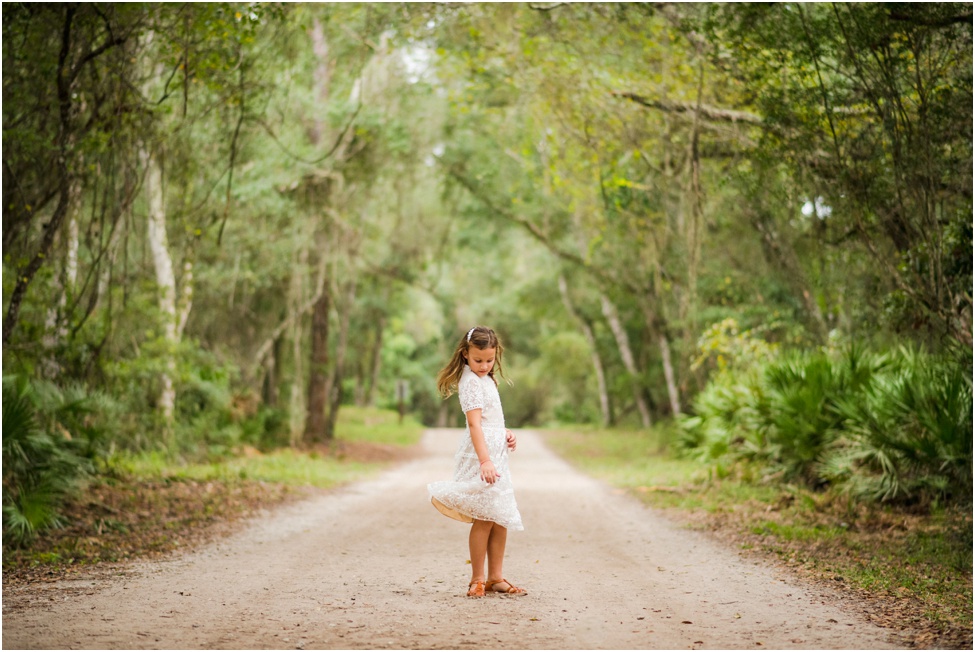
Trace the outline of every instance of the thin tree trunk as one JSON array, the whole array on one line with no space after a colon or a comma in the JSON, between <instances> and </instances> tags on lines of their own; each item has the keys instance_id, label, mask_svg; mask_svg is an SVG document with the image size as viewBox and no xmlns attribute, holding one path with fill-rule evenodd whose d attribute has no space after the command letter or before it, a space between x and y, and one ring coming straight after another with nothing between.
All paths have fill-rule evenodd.
<instances>
[{"instance_id":1,"label":"thin tree trunk","mask_svg":"<svg viewBox=\"0 0 975 652\"><path fill-rule=\"evenodd\" d=\"M45 358L41 365L44 377L51 379L57 378L62 370L57 355L57 347L68 335L66 310L69 294L73 296L77 280L79 237L79 229L76 216L80 195L80 187L76 177L71 184L67 224L67 242L63 275L55 277L57 302L48 308L42 344L45 351ZM56 238L54 248L58 247Z\"/></svg>"},{"instance_id":2,"label":"thin tree trunk","mask_svg":"<svg viewBox=\"0 0 975 652\"><path fill-rule=\"evenodd\" d=\"M558 283L562 299L568 313L578 324L590 346L591 358L596 375L599 395L602 426L607 426L612 422L612 418L608 393L603 364L599 352L596 339L591 325L576 311L570 297L567 282L563 273L559 275Z\"/></svg>"},{"instance_id":3,"label":"thin tree trunk","mask_svg":"<svg viewBox=\"0 0 975 652\"><path fill-rule=\"evenodd\" d=\"M184 269L180 287L181 289L178 307L177 322L177 340L181 341L189 316L192 307L193 287L193 263L189 256L189 251L187 257L184 261Z\"/></svg>"},{"instance_id":4,"label":"thin tree trunk","mask_svg":"<svg viewBox=\"0 0 975 652\"><path fill-rule=\"evenodd\" d=\"M650 412L644 396L640 382L641 375L637 367L631 350L628 336L620 320L615 306L605 294L601 293L602 310L616 341L625 367L634 380L633 389L635 402L640 415L643 427L648 428L652 425Z\"/></svg>"},{"instance_id":5,"label":"thin tree trunk","mask_svg":"<svg viewBox=\"0 0 975 652\"><path fill-rule=\"evenodd\" d=\"M371 359L372 363L371 375L365 392L364 401L365 405L371 406L375 404L375 391L379 381L382 365L382 352L383 338L386 318L386 314L382 313L377 320L376 329L376 335L372 349L372 355Z\"/></svg>"},{"instance_id":6,"label":"thin tree trunk","mask_svg":"<svg viewBox=\"0 0 975 652\"><path fill-rule=\"evenodd\" d=\"M662 332L658 336L658 344L661 354L662 362L668 393L671 410L673 415L676 416L681 412L678 386L676 383L676 377L671 360L669 340Z\"/></svg>"},{"instance_id":7,"label":"thin tree trunk","mask_svg":"<svg viewBox=\"0 0 975 652\"><path fill-rule=\"evenodd\" d=\"M261 389L261 399L263 404L270 407L276 407L278 397L277 388L277 378L276 371L277 363L275 354L273 353L266 357L263 363L264 374Z\"/></svg>"},{"instance_id":8,"label":"thin tree trunk","mask_svg":"<svg viewBox=\"0 0 975 652\"><path fill-rule=\"evenodd\" d=\"M690 217L686 234L687 250L687 289L682 318L685 341L690 341L697 333L697 292L699 265L701 256L704 215L704 203L699 146L700 134L701 101L703 96L704 72L703 64L699 64L700 72L697 94L697 107L694 113L691 141L689 145L690 182L689 213Z\"/></svg>"},{"instance_id":9,"label":"thin tree trunk","mask_svg":"<svg viewBox=\"0 0 975 652\"><path fill-rule=\"evenodd\" d=\"M298 243L294 270L289 287L291 316L289 317L291 329L292 355L294 365L289 404L290 426L290 442L293 447L300 443L305 427L304 417L305 413L305 404L302 390L304 379L302 346L303 342L303 327L300 306L303 299L304 271L307 264L307 248L302 243ZM310 309L314 310L314 304L321 300L322 295L318 294Z\"/></svg>"},{"instance_id":10,"label":"thin tree trunk","mask_svg":"<svg viewBox=\"0 0 975 652\"><path fill-rule=\"evenodd\" d=\"M68 245L66 259L65 275L66 281L66 290L72 293L77 283L78 267L79 237L79 227L76 215L80 201L80 185L76 180L72 185L72 214L68 222Z\"/></svg>"},{"instance_id":11,"label":"thin tree trunk","mask_svg":"<svg viewBox=\"0 0 975 652\"><path fill-rule=\"evenodd\" d=\"M670 341L667 335L668 331L667 326L662 317L658 317L650 305L648 300L642 304L646 324L649 332L657 335L657 341L662 363L671 411L674 416L680 413L680 397L670 353Z\"/></svg>"},{"instance_id":12,"label":"thin tree trunk","mask_svg":"<svg viewBox=\"0 0 975 652\"><path fill-rule=\"evenodd\" d=\"M344 377L346 352L348 347L348 334L352 310L354 306L357 287L355 278L347 284L345 298L339 322L339 332L336 344L335 362L329 384L330 405L326 417L326 426L325 433L326 439L330 440L334 438L336 422L342 399L342 382Z\"/></svg>"},{"instance_id":13,"label":"thin tree trunk","mask_svg":"<svg viewBox=\"0 0 975 652\"><path fill-rule=\"evenodd\" d=\"M281 375L281 361L283 353L283 347L284 337L279 335L275 340L268 354L261 363L264 371L264 375L261 392L262 400L263 404L270 407L277 407L279 403L279 386Z\"/></svg>"},{"instance_id":14,"label":"thin tree trunk","mask_svg":"<svg viewBox=\"0 0 975 652\"><path fill-rule=\"evenodd\" d=\"M145 185L148 198L148 242L154 266L158 291L158 304L162 314L164 339L170 347L175 348L178 341L175 277L167 240L162 168L157 159L149 154L145 149L141 153L145 171ZM175 372L175 352L171 350L166 352L165 370L160 377L161 388L158 402L159 411L167 422L172 421L175 402L175 390L172 379Z\"/></svg>"},{"instance_id":15,"label":"thin tree trunk","mask_svg":"<svg viewBox=\"0 0 975 652\"><path fill-rule=\"evenodd\" d=\"M310 366L308 383L307 412L305 420L304 437L305 444L320 443L327 439L325 410L328 400L328 377L327 373L328 355L329 314L331 305L331 295L326 286L314 306L312 321Z\"/></svg>"}]
</instances>

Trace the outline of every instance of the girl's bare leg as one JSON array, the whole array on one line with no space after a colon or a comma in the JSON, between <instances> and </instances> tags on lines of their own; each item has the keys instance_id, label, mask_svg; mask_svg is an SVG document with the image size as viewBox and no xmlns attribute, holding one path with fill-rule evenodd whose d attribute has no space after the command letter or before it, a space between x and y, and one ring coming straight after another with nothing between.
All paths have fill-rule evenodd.
<instances>
[{"instance_id":1,"label":"girl's bare leg","mask_svg":"<svg viewBox=\"0 0 975 652\"><path fill-rule=\"evenodd\" d=\"M488 569L487 578L491 580L499 580L503 578L503 563L506 544L507 529L493 522L487 544L487 557Z\"/></svg>"},{"instance_id":2,"label":"girl's bare leg","mask_svg":"<svg viewBox=\"0 0 975 652\"><path fill-rule=\"evenodd\" d=\"M489 521L485 521L475 520L472 525L469 537L469 546L472 571L471 582L485 580L484 568L485 564L485 558L488 554L489 543L495 524Z\"/></svg>"}]
</instances>

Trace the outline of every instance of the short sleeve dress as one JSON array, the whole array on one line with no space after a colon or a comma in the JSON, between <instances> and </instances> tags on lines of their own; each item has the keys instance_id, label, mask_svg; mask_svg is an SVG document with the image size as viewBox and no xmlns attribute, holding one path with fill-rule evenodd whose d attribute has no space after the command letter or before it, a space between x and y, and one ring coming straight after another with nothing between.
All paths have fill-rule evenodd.
<instances>
[{"instance_id":1,"label":"short sleeve dress","mask_svg":"<svg viewBox=\"0 0 975 652\"><path fill-rule=\"evenodd\" d=\"M492 485L480 479L480 464L472 442L469 424L455 454L455 467L452 481L440 481L429 484L428 488L432 503L442 514L459 521L470 523L476 520L490 521L512 530L524 530L522 520L516 503L509 465L504 418L499 394L494 381L489 376L479 377L466 365L457 387L460 404L464 413L477 408L481 408L481 423L490 457L501 477Z\"/></svg>"}]
</instances>

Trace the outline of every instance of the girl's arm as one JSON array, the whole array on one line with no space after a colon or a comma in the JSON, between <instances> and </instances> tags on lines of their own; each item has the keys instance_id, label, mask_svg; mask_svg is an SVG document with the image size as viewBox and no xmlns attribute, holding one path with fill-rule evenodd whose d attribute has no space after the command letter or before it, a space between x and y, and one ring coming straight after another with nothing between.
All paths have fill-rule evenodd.
<instances>
[{"instance_id":1,"label":"girl's arm","mask_svg":"<svg viewBox=\"0 0 975 652\"><path fill-rule=\"evenodd\" d=\"M473 446L480 462L480 475L481 479L489 484L493 484L500 476L491 460L481 424L481 414L482 410L479 408L471 410L466 413Z\"/></svg>"}]
</instances>

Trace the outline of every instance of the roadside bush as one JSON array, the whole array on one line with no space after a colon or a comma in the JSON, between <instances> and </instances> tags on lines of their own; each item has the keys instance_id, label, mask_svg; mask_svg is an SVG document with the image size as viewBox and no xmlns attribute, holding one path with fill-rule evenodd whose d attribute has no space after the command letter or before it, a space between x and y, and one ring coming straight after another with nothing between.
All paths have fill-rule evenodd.
<instances>
[{"instance_id":1,"label":"roadside bush","mask_svg":"<svg viewBox=\"0 0 975 652\"><path fill-rule=\"evenodd\" d=\"M763 383L765 402L757 408L760 415L759 426L766 431L767 455L769 460L780 466L785 477L791 480L800 480L811 486L817 486L827 481L818 471L824 457L844 431L843 415L836 409L840 402L859 395L874 382L875 376L889 365L888 356L869 352L860 346L852 345L838 354L789 351L763 369Z\"/></svg>"},{"instance_id":2,"label":"roadside bush","mask_svg":"<svg viewBox=\"0 0 975 652\"><path fill-rule=\"evenodd\" d=\"M844 482L853 493L883 500L905 497L918 497L928 501L952 497L970 497L972 490L972 382L970 373L960 365L947 360L931 359L905 349L900 354L895 368L878 378L864 391L838 401L836 408L849 435L824 462L820 473L829 480Z\"/></svg>"},{"instance_id":3,"label":"roadside bush","mask_svg":"<svg viewBox=\"0 0 975 652\"><path fill-rule=\"evenodd\" d=\"M2 390L3 534L4 544L19 545L31 540L40 530L60 524L59 509L65 497L75 491L83 480L95 470L96 465L104 456L105 433L98 416L111 412L112 404L104 395L89 392L80 384L62 388L47 382L31 383L24 379L4 377Z\"/></svg>"},{"instance_id":4,"label":"roadside bush","mask_svg":"<svg viewBox=\"0 0 975 652\"><path fill-rule=\"evenodd\" d=\"M694 415L680 417L680 445L687 454L725 466L730 462L743 461L759 464L768 475L818 488L832 485L863 499L930 501L972 498L972 386L969 368L958 358L937 357L907 349L878 353L856 344L841 349L814 352L792 351L750 359L744 365L727 364L717 372L693 403Z\"/></svg>"}]
</instances>

